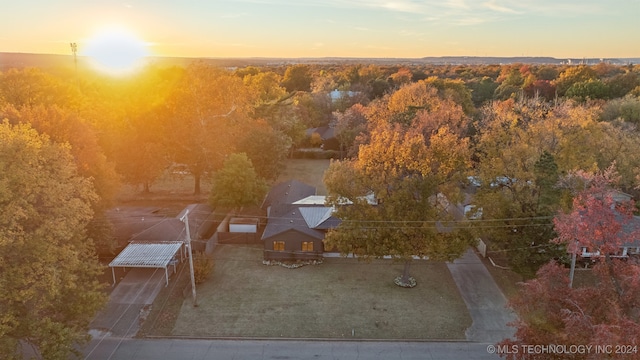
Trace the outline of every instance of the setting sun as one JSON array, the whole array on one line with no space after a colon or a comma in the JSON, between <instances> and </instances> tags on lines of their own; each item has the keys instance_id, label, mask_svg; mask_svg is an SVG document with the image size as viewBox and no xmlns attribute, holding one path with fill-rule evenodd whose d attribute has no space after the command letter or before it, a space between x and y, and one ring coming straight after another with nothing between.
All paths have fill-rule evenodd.
<instances>
[{"instance_id":1,"label":"setting sun","mask_svg":"<svg viewBox=\"0 0 640 360\"><path fill-rule=\"evenodd\" d=\"M146 47L146 44L131 32L124 28L118 27L105 28L93 35L87 42L84 50L81 54L90 58L93 64L99 69L106 72L117 75L127 73L133 71L141 65L145 57L149 54Z\"/></svg>"}]
</instances>

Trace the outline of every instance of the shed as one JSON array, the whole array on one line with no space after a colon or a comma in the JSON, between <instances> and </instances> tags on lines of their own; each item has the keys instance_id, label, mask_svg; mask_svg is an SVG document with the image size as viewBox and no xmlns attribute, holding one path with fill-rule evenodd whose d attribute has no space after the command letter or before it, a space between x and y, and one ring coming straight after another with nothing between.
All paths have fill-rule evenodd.
<instances>
[{"instance_id":1,"label":"shed","mask_svg":"<svg viewBox=\"0 0 640 360\"><path fill-rule=\"evenodd\" d=\"M229 232L234 233L257 233L258 226L259 220L255 218L245 218L235 217L230 219L229 224Z\"/></svg>"}]
</instances>

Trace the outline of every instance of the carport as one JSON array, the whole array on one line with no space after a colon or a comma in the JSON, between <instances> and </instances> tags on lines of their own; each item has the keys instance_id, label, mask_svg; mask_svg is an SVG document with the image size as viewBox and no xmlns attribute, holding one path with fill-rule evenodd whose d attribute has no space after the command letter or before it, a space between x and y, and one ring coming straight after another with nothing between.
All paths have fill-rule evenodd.
<instances>
[{"instance_id":1,"label":"carport","mask_svg":"<svg viewBox=\"0 0 640 360\"><path fill-rule=\"evenodd\" d=\"M176 255L183 245L183 241L171 241L169 242L158 242L154 243L146 242L132 242L117 256L113 259L109 265L112 269L113 281L114 286L116 282L115 272L114 268L118 267L127 268L163 268L165 271L166 287L168 284L168 266L173 265L175 273Z\"/></svg>"}]
</instances>

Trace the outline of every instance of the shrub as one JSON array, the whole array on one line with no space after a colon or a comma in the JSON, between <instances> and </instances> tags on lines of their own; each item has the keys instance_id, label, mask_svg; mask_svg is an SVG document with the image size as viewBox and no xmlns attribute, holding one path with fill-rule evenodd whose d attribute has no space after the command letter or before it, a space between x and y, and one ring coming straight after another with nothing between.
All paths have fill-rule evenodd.
<instances>
[{"instance_id":1,"label":"shrub","mask_svg":"<svg viewBox=\"0 0 640 360\"><path fill-rule=\"evenodd\" d=\"M195 283L200 284L207 280L211 274L213 269L214 264L212 259L203 252L196 252L193 259L194 273Z\"/></svg>"}]
</instances>

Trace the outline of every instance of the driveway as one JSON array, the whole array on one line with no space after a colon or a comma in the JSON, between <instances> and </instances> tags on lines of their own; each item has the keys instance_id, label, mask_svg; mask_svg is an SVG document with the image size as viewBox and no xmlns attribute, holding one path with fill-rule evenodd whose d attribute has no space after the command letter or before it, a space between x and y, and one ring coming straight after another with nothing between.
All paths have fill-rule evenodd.
<instances>
[{"instance_id":1,"label":"driveway","mask_svg":"<svg viewBox=\"0 0 640 360\"><path fill-rule=\"evenodd\" d=\"M473 250L469 249L462 257L447 265L466 305L473 321L472 326L466 330L467 341L494 343L513 336L516 329L506 326L510 322L516 320L515 314L506 307L507 300L482 262Z\"/></svg>"},{"instance_id":2,"label":"driveway","mask_svg":"<svg viewBox=\"0 0 640 360\"><path fill-rule=\"evenodd\" d=\"M164 269L134 268L129 270L111 292L107 306L94 319L90 325L91 340L84 350L88 358L97 358L90 355L97 353L110 353L115 350L113 339L119 343L128 338L134 337L138 331L141 323L158 293L165 285L165 274ZM122 276L122 269L116 269L116 276Z\"/></svg>"}]
</instances>

